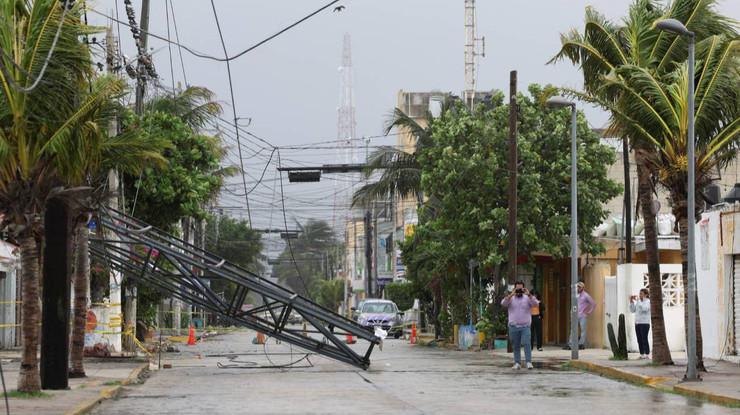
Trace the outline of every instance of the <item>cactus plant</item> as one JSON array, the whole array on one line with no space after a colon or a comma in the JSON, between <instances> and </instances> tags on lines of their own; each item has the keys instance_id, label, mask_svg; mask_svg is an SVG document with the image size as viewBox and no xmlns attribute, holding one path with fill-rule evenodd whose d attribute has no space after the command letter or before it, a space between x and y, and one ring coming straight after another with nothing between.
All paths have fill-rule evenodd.
<instances>
[{"instance_id":1,"label":"cactus plant","mask_svg":"<svg viewBox=\"0 0 740 415\"><path fill-rule=\"evenodd\" d=\"M609 339L610 347L612 351L614 359L616 359L619 353L618 343L612 323L611 322L607 324L608 338Z\"/></svg>"},{"instance_id":2,"label":"cactus plant","mask_svg":"<svg viewBox=\"0 0 740 415\"><path fill-rule=\"evenodd\" d=\"M619 355L622 360L627 360L628 352L627 354L626 335L626 329L625 318L624 314L619 314L618 337L618 341Z\"/></svg>"},{"instance_id":3,"label":"cactus plant","mask_svg":"<svg viewBox=\"0 0 740 415\"><path fill-rule=\"evenodd\" d=\"M626 332L625 321L625 315L619 314L618 335L615 335L613 324L608 323L607 328L610 345L613 355L613 360L627 360Z\"/></svg>"}]
</instances>

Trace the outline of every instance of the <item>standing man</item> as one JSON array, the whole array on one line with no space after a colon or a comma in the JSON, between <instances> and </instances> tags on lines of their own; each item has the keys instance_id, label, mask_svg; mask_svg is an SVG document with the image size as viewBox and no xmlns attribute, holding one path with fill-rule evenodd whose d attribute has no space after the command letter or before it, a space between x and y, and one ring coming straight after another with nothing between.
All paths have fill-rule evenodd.
<instances>
[{"instance_id":1,"label":"standing man","mask_svg":"<svg viewBox=\"0 0 740 415\"><path fill-rule=\"evenodd\" d=\"M587 332L587 317L594 311L596 304L590 295L584 290L585 286L584 282L577 282L577 312L578 322L580 329L579 350L585 349L586 336ZM570 344L563 349L570 350Z\"/></svg>"},{"instance_id":2,"label":"standing man","mask_svg":"<svg viewBox=\"0 0 740 415\"><path fill-rule=\"evenodd\" d=\"M508 330L514 353L514 364L513 369L518 371L521 367L521 347L524 346L525 352L526 369L532 369L531 356L531 308L539 304L539 301L531 295L524 285L522 281L517 281L514 285L514 290L507 295L501 302L502 306L507 307L508 311Z\"/></svg>"}]
</instances>

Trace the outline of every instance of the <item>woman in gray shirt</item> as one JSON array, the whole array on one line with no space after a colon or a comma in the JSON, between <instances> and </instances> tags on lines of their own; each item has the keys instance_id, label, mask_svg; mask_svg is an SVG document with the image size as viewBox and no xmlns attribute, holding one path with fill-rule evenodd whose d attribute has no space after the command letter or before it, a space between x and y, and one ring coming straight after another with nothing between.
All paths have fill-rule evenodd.
<instances>
[{"instance_id":1,"label":"woman in gray shirt","mask_svg":"<svg viewBox=\"0 0 740 415\"><path fill-rule=\"evenodd\" d=\"M650 329L650 302L648 289L644 288L639 291L639 297L634 295L630 297L630 311L635 314L635 328L640 355L640 359L649 359L650 349L648 338L648 336Z\"/></svg>"}]
</instances>

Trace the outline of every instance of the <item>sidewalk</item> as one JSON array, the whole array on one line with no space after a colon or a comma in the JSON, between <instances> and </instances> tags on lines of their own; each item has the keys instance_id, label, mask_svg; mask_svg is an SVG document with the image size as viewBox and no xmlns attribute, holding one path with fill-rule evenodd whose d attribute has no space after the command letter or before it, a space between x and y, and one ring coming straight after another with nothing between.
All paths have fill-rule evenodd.
<instances>
[{"instance_id":1,"label":"sidewalk","mask_svg":"<svg viewBox=\"0 0 740 415\"><path fill-rule=\"evenodd\" d=\"M131 358L124 359L120 358L103 359L91 358L85 360L85 370L88 377L80 379L69 379L69 390L43 390L44 396L31 398L9 398L10 413L17 415L38 415L83 414L99 404L102 400L115 396L124 385L136 382L149 369L149 362L144 360ZM2 350L0 356L6 387L9 392L16 390L19 367L20 351L12 350ZM5 412L5 402L0 396L0 414Z\"/></svg>"},{"instance_id":2,"label":"sidewalk","mask_svg":"<svg viewBox=\"0 0 740 415\"><path fill-rule=\"evenodd\" d=\"M664 391L676 393L719 404L740 408L740 365L726 361L704 360L709 373L699 373L703 380L699 382L682 382L686 368L686 354L682 352L673 352L672 357L675 364L671 366L653 366L650 360L637 360L637 354L630 354L630 361L616 361L608 359L612 356L611 351L604 349L589 349L579 351L579 361L570 361L570 351L562 350L558 348L546 348L541 352L533 351L533 361L558 361L567 363L570 367L598 374L602 376ZM494 350L493 355L502 358L511 359L511 355L504 350Z\"/></svg>"}]
</instances>

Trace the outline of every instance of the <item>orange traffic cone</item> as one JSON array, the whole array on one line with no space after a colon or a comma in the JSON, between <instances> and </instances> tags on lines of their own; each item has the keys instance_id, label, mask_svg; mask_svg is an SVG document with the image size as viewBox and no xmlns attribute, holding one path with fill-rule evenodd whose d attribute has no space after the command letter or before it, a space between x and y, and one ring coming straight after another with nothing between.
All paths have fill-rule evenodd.
<instances>
[{"instance_id":1,"label":"orange traffic cone","mask_svg":"<svg viewBox=\"0 0 740 415\"><path fill-rule=\"evenodd\" d=\"M193 325L191 324L189 328L189 335L187 345L191 346L196 344L195 335L195 333Z\"/></svg>"},{"instance_id":2,"label":"orange traffic cone","mask_svg":"<svg viewBox=\"0 0 740 415\"><path fill-rule=\"evenodd\" d=\"M257 332L256 337L254 344L258 344L260 345L265 344L265 336L263 333L259 332Z\"/></svg>"},{"instance_id":3,"label":"orange traffic cone","mask_svg":"<svg viewBox=\"0 0 740 415\"><path fill-rule=\"evenodd\" d=\"M352 335L348 333L346 336L346 343L349 344L355 344L356 342L356 341Z\"/></svg>"},{"instance_id":4,"label":"orange traffic cone","mask_svg":"<svg viewBox=\"0 0 740 415\"><path fill-rule=\"evenodd\" d=\"M416 330L416 323L414 322L412 322L412 328L411 333L410 344L415 344L416 342L417 333Z\"/></svg>"}]
</instances>

